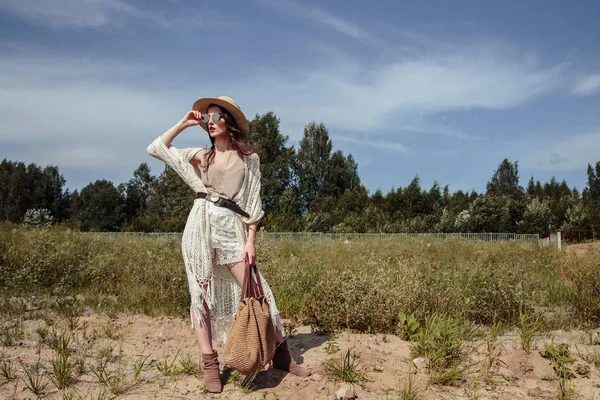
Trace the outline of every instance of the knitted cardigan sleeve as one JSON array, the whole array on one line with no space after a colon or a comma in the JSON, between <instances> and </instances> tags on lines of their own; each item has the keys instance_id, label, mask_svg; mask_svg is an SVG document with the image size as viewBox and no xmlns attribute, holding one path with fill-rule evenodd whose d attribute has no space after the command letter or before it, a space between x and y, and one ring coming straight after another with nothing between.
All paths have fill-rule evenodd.
<instances>
[{"instance_id":1,"label":"knitted cardigan sleeve","mask_svg":"<svg viewBox=\"0 0 600 400\"><path fill-rule=\"evenodd\" d=\"M178 149L173 146L166 146L163 142L159 136L146 148L149 155L162 161L174 170L184 181L190 188L196 192L206 192L206 188L192 166L189 161L200 149L198 148L194 148Z\"/></svg>"},{"instance_id":2,"label":"knitted cardigan sleeve","mask_svg":"<svg viewBox=\"0 0 600 400\"><path fill-rule=\"evenodd\" d=\"M261 190L261 183L260 160L258 154L254 153L248 157L248 171L249 177L245 195L244 207L245 211L251 216L248 218L243 218L243 221L247 224L258 222L264 215L264 210L262 209Z\"/></svg>"}]
</instances>

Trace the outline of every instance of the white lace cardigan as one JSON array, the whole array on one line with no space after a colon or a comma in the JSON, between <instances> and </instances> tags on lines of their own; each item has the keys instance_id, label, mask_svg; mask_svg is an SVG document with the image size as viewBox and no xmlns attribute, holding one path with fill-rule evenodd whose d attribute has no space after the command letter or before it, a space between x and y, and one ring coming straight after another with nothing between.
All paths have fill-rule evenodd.
<instances>
[{"instance_id":1,"label":"white lace cardigan","mask_svg":"<svg viewBox=\"0 0 600 400\"><path fill-rule=\"evenodd\" d=\"M210 232L206 210L207 200L196 199L188 217L182 241L182 249L191 298L192 306L197 312L197 321L202 325L201 316L207 315L201 302L206 301L213 320L213 330L215 334L222 334L226 324L235 313L241 294L240 288L225 268L215 268L212 252L208 239ZM200 178L199 172L189 163L190 159L203 148L193 148L177 149L172 146L166 146L159 137L148 146L147 151L150 155L164 162L176 172L195 193L207 191ZM246 166L245 175L241 189L233 200L245 211L249 214L249 218L240 217L245 224L257 223L264 215L260 194L261 186L260 160L257 154L242 157ZM273 322L278 326L279 316L270 290L264 290L273 308ZM245 243L247 233L247 227L240 233ZM222 326L216 327L215 322Z\"/></svg>"}]
</instances>

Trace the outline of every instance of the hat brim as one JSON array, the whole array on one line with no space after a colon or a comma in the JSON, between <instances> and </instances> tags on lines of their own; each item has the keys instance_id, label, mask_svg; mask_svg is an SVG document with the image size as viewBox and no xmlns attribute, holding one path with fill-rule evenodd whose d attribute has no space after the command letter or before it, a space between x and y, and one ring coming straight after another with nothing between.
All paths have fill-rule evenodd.
<instances>
[{"instance_id":1,"label":"hat brim","mask_svg":"<svg viewBox=\"0 0 600 400\"><path fill-rule=\"evenodd\" d=\"M225 100L217 98L200 98L193 103L192 110L198 111L203 114L207 113L208 108L212 105L216 105L227 111L234 119L241 133L246 137L249 135L249 123L244 113L233 105ZM202 128L208 132L208 126L201 120L199 124Z\"/></svg>"}]
</instances>

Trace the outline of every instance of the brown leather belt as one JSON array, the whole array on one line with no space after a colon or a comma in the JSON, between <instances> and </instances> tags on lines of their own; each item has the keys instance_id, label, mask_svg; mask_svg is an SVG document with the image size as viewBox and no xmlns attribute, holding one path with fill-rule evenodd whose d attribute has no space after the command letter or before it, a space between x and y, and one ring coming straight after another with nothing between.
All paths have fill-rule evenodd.
<instances>
[{"instance_id":1,"label":"brown leather belt","mask_svg":"<svg viewBox=\"0 0 600 400\"><path fill-rule=\"evenodd\" d=\"M217 206L227 208L247 218L251 216L243 210L234 202L230 200L221 197L215 194L209 195L204 192L197 193L197 198L204 199L211 202Z\"/></svg>"}]
</instances>

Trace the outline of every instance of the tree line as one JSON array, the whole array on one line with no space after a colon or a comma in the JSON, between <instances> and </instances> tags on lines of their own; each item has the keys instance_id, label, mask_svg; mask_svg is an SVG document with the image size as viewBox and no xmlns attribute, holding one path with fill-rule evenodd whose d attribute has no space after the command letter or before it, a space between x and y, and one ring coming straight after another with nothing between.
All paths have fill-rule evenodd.
<instances>
[{"instance_id":1,"label":"tree line","mask_svg":"<svg viewBox=\"0 0 600 400\"><path fill-rule=\"evenodd\" d=\"M305 126L303 136L297 149L288 145L288 137L280 133L280 121L273 112L255 116L250 123L250 144L256 148L261 158L262 196L265 215L260 225L268 231L366 232L508 232L545 234L549 229L598 230L600 226L600 161L587 167L587 185L581 192L554 178L544 183L531 177L525 188L520 184L518 162L504 159L490 178L484 193L456 191L450 192L448 185L442 187L436 182L428 189L422 187L418 176L405 186L390 190L385 195L380 189L370 194L361 182L354 157L339 150L335 152L325 124L312 122ZM130 180L116 186L108 180L100 179L72 192L64 187L66 183L57 166L42 167L4 159L0 164L0 220L34 225L58 223L86 231L124 231L173 232L182 231L195 195L167 165L158 176L153 176L147 163L140 164Z\"/></svg>"}]
</instances>

